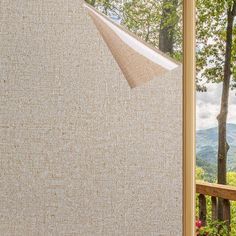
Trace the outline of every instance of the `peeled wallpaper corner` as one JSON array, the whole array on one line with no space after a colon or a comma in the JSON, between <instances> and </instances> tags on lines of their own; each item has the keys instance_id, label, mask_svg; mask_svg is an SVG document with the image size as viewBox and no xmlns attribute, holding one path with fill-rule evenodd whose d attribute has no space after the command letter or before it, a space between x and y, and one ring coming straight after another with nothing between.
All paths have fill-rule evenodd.
<instances>
[{"instance_id":1,"label":"peeled wallpaper corner","mask_svg":"<svg viewBox=\"0 0 236 236\"><path fill-rule=\"evenodd\" d=\"M159 51L150 47L145 43L139 40L128 32L123 29L111 21L105 16L98 12L97 10L86 4L84 4L96 27L103 38L124 75L131 88L136 87L152 79L176 68L180 65L179 64Z\"/></svg>"}]
</instances>

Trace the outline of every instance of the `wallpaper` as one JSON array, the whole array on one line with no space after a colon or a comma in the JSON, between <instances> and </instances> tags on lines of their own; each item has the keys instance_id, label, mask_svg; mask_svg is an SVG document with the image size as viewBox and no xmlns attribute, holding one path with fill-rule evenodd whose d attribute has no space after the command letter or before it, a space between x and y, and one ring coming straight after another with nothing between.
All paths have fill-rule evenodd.
<instances>
[{"instance_id":1,"label":"wallpaper","mask_svg":"<svg viewBox=\"0 0 236 236\"><path fill-rule=\"evenodd\" d=\"M156 48L152 47L130 32L114 22L94 8L93 8L87 4L85 6L89 15L90 15L99 32L102 36L113 56L123 73L123 74L132 89L133 88L139 86L152 79L176 68L180 65L171 58L164 54Z\"/></svg>"},{"instance_id":2,"label":"wallpaper","mask_svg":"<svg viewBox=\"0 0 236 236\"><path fill-rule=\"evenodd\" d=\"M125 236L131 235L182 236L182 77L181 66L134 89L130 88L120 69L84 7L82 0L2 0L0 4L0 107L0 236L73 236L78 235Z\"/></svg>"}]
</instances>

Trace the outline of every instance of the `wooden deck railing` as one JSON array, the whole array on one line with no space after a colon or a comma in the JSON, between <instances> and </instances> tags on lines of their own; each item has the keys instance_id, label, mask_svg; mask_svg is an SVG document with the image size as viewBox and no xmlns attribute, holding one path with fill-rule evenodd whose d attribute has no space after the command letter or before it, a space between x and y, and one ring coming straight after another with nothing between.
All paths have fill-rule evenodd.
<instances>
[{"instance_id":1,"label":"wooden deck railing","mask_svg":"<svg viewBox=\"0 0 236 236\"><path fill-rule=\"evenodd\" d=\"M197 181L196 186L196 192L200 195L198 196L199 204L199 218L202 222L203 226L207 225L206 224L207 209L206 200L206 195L211 197L211 207L212 213L211 211L212 220L216 220L217 218L217 208L219 203L219 199L222 199L221 204L225 205L224 206L223 219L225 219L230 223L231 216L230 213L230 201L236 201L236 187L231 186L227 185L216 184L205 182Z\"/></svg>"}]
</instances>

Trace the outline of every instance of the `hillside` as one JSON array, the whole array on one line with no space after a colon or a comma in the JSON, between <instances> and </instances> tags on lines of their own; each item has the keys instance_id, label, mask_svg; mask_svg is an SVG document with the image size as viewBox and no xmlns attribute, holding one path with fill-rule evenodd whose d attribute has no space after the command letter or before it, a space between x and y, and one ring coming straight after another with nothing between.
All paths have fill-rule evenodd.
<instances>
[{"instance_id":1,"label":"hillside","mask_svg":"<svg viewBox=\"0 0 236 236\"><path fill-rule=\"evenodd\" d=\"M219 128L215 127L213 128L202 130L198 130L196 134L196 140L197 166L198 166L202 167L205 171L208 181L212 181L216 178L217 166L217 160L218 138L218 129ZM236 171L236 124L228 124L227 127L227 137L230 148L228 154L228 162L227 160L228 166L227 165L228 171Z\"/></svg>"}]
</instances>

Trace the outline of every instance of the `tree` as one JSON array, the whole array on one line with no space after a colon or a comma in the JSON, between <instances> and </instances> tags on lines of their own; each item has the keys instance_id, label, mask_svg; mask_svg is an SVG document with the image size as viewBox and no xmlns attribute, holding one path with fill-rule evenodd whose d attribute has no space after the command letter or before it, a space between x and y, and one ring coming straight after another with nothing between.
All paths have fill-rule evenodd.
<instances>
[{"instance_id":1,"label":"tree","mask_svg":"<svg viewBox=\"0 0 236 236\"><path fill-rule=\"evenodd\" d=\"M204 174L205 174L203 169L200 167L196 167L196 179L199 180L204 180Z\"/></svg>"},{"instance_id":2,"label":"tree","mask_svg":"<svg viewBox=\"0 0 236 236\"><path fill-rule=\"evenodd\" d=\"M161 17L159 33L159 49L165 53L168 53L172 55L174 50L175 30L178 23L178 16L177 12L178 0L163 0L161 13Z\"/></svg>"},{"instance_id":3,"label":"tree","mask_svg":"<svg viewBox=\"0 0 236 236\"><path fill-rule=\"evenodd\" d=\"M165 53L169 54L176 59L180 61L182 60L182 5L178 4L179 0L162 0L158 1L154 0L145 0L143 1L137 0L126 1L123 8L124 16L122 23L127 28L134 33L147 42L158 48Z\"/></svg>"},{"instance_id":4,"label":"tree","mask_svg":"<svg viewBox=\"0 0 236 236\"><path fill-rule=\"evenodd\" d=\"M104 14L111 18L115 16L119 19L122 19L123 5L124 5L123 1L117 0L85 0L87 3L98 9Z\"/></svg>"},{"instance_id":5,"label":"tree","mask_svg":"<svg viewBox=\"0 0 236 236\"><path fill-rule=\"evenodd\" d=\"M159 28L161 16L160 14L161 8L161 1L151 0L146 0L142 1L138 0L130 0L132 1L128 1L124 4L123 11L123 15L122 24L132 32L147 42L151 44L157 48L159 39L158 37L159 33Z\"/></svg>"},{"instance_id":6,"label":"tree","mask_svg":"<svg viewBox=\"0 0 236 236\"><path fill-rule=\"evenodd\" d=\"M236 172L228 172L227 175L227 182L230 184L228 185L236 186Z\"/></svg>"},{"instance_id":7,"label":"tree","mask_svg":"<svg viewBox=\"0 0 236 236\"><path fill-rule=\"evenodd\" d=\"M93 6L95 6L96 0L85 0L87 3Z\"/></svg>"},{"instance_id":8,"label":"tree","mask_svg":"<svg viewBox=\"0 0 236 236\"><path fill-rule=\"evenodd\" d=\"M231 73L232 50L233 32L233 26L234 18L236 14L236 1L228 6L227 15L227 19L226 42L226 46L225 59L224 68L223 85L221 101L221 107L220 112L217 118L218 122L218 131L219 135L218 140L218 183L227 184L226 180L226 176L227 170L226 172L227 153L229 149L229 146L226 139L226 128L228 112L228 105L230 85ZM226 204L225 200L220 199L218 209L219 207L218 216L219 220L227 220L224 213L230 205L229 200Z\"/></svg>"},{"instance_id":9,"label":"tree","mask_svg":"<svg viewBox=\"0 0 236 236\"><path fill-rule=\"evenodd\" d=\"M117 15L119 19L121 24L134 33L142 39L163 51L164 53L168 53L176 59L180 61L182 60L182 5L178 4L179 0L162 0L158 1L154 0L128 0L124 1L116 0L85 0L90 4L94 6L108 16Z\"/></svg>"},{"instance_id":10,"label":"tree","mask_svg":"<svg viewBox=\"0 0 236 236\"><path fill-rule=\"evenodd\" d=\"M197 82L203 82L207 83L211 82L222 83L221 107L219 115L217 116L218 124L218 163L217 182L220 184L227 184L226 177L226 173L227 153L229 149L229 146L226 139L226 128L228 113L229 89L235 87L236 70L235 61L236 51L232 41L236 41L235 36L236 28L235 30L234 20L236 13L236 0L197 0L197 7L198 18L197 25L197 43L198 47L197 60L198 75ZM219 199L218 204L218 220L230 220L226 213L230 209L229 201Z\"/></svg>"}]
</instances>

